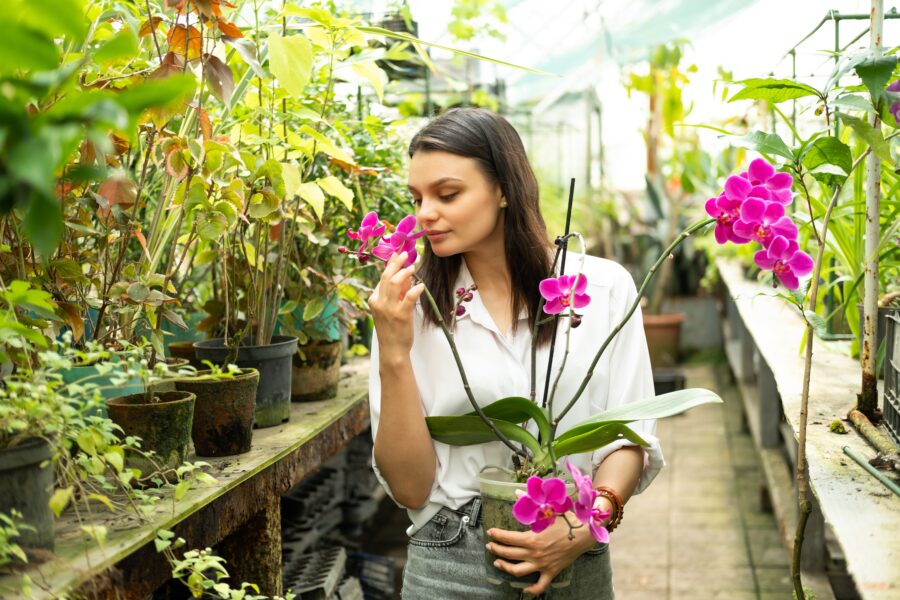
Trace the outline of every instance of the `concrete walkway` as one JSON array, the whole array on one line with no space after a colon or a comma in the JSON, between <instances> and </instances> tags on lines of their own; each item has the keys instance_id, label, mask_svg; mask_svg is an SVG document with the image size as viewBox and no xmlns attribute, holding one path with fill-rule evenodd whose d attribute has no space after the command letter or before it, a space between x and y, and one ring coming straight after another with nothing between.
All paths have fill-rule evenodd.
<instances>
[{"instance_id":1,"label":"concrete walkway","mask_svg":"<svg viewBox=\"0 0 900 600\"><path fill-rule=\"evenodd\" d=\"M647 490L628 503L622 524L612 536L611 547L617 600L770 600L792 598L788 557L772 514L762 511L761 474L750 434L743 428L740 400L726 378L725 370L717 372L713 365L686 366L687 387L704 387L718 391L726 403L696 408L687 414L660 421L657 429L668 464Z\"/></svg>"},{"instance_id":2,"label":"concrete walkway","mask_svg":"<svg viewBox=\"0 0 900 600\"><path fill-rule=\"evenodd\" d=\"M717 368L711 364L685 367L688 387L704 387L718 391L726 404L700 407L683 415L660 421L657 429L668 464L648 489L628 502L622 525L613 533L611 547L617 600L782 600L792 598L788 557L772 515L761 510L761 474L749 432L743 431L740 398L726 380L724 368L717 379ZM387 499L383 504L371 530L366 532L366 551L392 557L397 565L398 585L406 553L406 514Z\"/></svg>"}]
</instances>

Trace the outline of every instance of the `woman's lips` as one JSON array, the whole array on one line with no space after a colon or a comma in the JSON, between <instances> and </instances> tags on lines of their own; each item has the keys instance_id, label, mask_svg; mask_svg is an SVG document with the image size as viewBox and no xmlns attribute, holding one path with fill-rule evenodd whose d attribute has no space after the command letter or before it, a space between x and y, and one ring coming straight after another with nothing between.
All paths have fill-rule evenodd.
<instances>
[{"instance_id":1,"label":"woman's lips","mask_svg":"<svg viewBox=\"0 0 900 600\"><path fill-rule=\"evenodd\" d=\"M433 241L438 241L446 237L449 233L449 231L427 231L426 235L430 241L435 242Z\"/></svg>"}]
</instances>

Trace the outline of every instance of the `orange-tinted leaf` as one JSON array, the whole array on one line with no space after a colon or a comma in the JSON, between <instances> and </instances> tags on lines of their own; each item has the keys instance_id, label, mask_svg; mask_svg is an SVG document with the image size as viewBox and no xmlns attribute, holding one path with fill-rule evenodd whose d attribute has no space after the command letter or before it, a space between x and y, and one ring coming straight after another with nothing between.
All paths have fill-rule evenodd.
<instances>
[{"instance_id":1,"label":"orange-tinted leaf","mask_svg":"<svg viewBox=\"0 0 900 600\"><path fill-rule=\"evenodd\" d=\"M127 140L121 136L113 132L114 133L110 133L110 138L113 145L115 155L121 155L127 152L129 148L129 144Z\"/></svg>"},{"instance_id":2,"label":"orange-tinted leaf","mask_svg":"<svg viewBox=\"0 0 900 600\"><path fill-rule=\"evenodd\" d=\"M202 137L203 137L204 141L208 140L212 138L212 125L208 113L201 108L198 108L198 119Z\"/></svg>"},{"instance_id":3,"label":"orange-tinted leaf","mask_svg":"<svg viewBox=\"0 0 900 600\"><path fill-rule=\"evenodd\" d=\"M137 230L132 232L135 238L137 238L139 242L143 249L146 258L149 262L152 259L149 253L146 239L144 235L141 230Z\"/></svg>"},{"instance_id":4,"label":"orange-tinted leaf","mask_svg":"<svg viewBox=\"0 0 900 600\"><path fill-rule=\"evenodd\" d=\"M184 0L165 0L164 7L168 9L174 9L179 11L183 9Z\"/></svg>"},{"instance_id":5,"label":"orange-tinted leaf","mask_svg":"<svg viewBox=\"0 0 900 600\"><path fill-rule=\"evenodd\" d=\"M186 54L188 60L193 60L200 57L202 50L202 39L200 31L193 26L175 25L168 30L167 39L171 51L182 56Z\"/></svg>"},{"instance_id":6,"label":"orange-tinted leaf","mask_svg":"<svg viewBox=\"0 0 900 600\"><path fill-rule=\"evenodd\" d=\"M171 51L164 56L160 66L149 76L152 78L164 78L170 75L183 72L184 70L184 64L182 57Z\"/></svg>"},{"instance_id":7,"label":"orange-tinted leaf","mask_svg":"<svg viewBox=\"0 0 900 600\"><path fill-rule=\"evenodd\" d=\"M205 58L204 76L210 86L210 89L217 98L223 102L228 102L233 94L235 86L233 74L229 66L216 57L208 54Z\"/></svg>"},{"instance_id":8,"label":"orange-tinted leaf","mask_svg":"<svg viewBox=\"0 0 900 600\"><path fill-rule=\"evenodd\" d=\"M182 149L179 145L173 145L167 153L166 156L166 172L171 176L177 180L180 180L187 176L188 170L188 166L184 159L184 155Z\"/></svg>"},{"instance_id":9,"label":"orange-tinted leaf","mask_svg":"<svg viewBox=\"0 0 900 600\"><path fill-rule=\"evenodd\" d=\"M83 319L79 306L71 303L59 302L58 307L62 313L62 317L72 330L74 341L79 341L84 335L85 328Z\"/></svg>"},{"instance_id":10,"label":"orange-tinted leaf","mask_svg":"<svg viewBox=\"0 0 900 600\"><path fill-rule=\"evenodd\" d=\"M223 0L222 2L226 7L234 9L239 7L238 6L234 4L227 1L228 0Z\"/></svg>"},{"instance_id":11,"label":"orange-tinted leaf","mask_svg":"<svg viewBox=\"0 0 900 600\"><path fill-rule=\"evenodd\" d=\"M96 151L92 142L88 140L84 140L79 149L80 158L79 159L80 163L86 165L90 165L94 163L96 159Z\"/></svg>"},{"instance_id":12,"label":"orange-tinted leaf","mask_svg":"<svg viewBox=\"0 0 900 600\"><path fill-rule=\"evenodd\" d=\"M360 174L376 176L379 174L379 169L373 167L357 166L353 165L332 157L330 157L329 161L348 173L355 174Z\"/></svg>"},{"instance_id":13,"label":"orange-tinted leaf","mask_svg":"<svg viewBox=\"0 0 900 600\"><path fill-rule=\"evenodd\" d=\"M217 19L218 29L225 35L234 38L240 38L244 37L242 31L234 24L230 22L225 19L221 17Z\"/></svg>"},{"instance_id":14,"label":"orange-tinted leaf","mask_svg":"<svg viewBox=\"0 0 900 600\"><path fill-rule=\"evenodd\" d=\"M139 37L144 37L151 34L158 27L159 23L163 21L163 17L154 16L153 18L146 21L141 25L138 33Z\"/></svg>"},{"instance_id":15,"label":"orange-tinted leaf","mask_svg":"<svg viewBox=\"0 0 900 600\"><path fill-rule=\"evenodd\" d=\"M127 178L123 177L112 177L103 182L97 191L98 195L102 196L107 202L109 206L117 205L123 209L131 207L134 203L136 198L136 186L134 182Z\"/></svg>"},{"instance_id":16,"label":"orange-tinted leaf","mask_svg":"<svg viewBox=\"0 0 900 600\"><path fill-rule=\"evenodd\" d=\"M284 221L280 219L279 221L270 225L269 231L269 235L270 241L274 242L278 242L281 238Z\"/></svg>"}]
</instances>

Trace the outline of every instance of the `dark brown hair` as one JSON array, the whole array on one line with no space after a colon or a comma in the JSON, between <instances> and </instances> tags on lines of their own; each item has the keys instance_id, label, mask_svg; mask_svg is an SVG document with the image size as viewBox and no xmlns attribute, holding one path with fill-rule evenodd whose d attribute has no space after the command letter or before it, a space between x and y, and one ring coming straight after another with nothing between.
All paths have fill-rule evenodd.
<instances>
[{"instance_id":1,"label":"dark brown hair","mask_svg":"<svg viewBox=\"0 0 900 600\"><path fill-rule=\"evenodd\" d=\"M443 151L475 160L490 183L498 185L506 200L504 232L504 246L511 277L513 328L517 327L517 316L523 307L527 308L530 328L540 307L539 282L551 274L551 246L540 210L538 184L517 131L506 119L488 110L477 108L454 108L432 120L414 136L409 147L409 157L420 151ZM418 273L434 296L440 310L445 317L451 314L455 305L454 285L460 269L462 258L459 254L441 258L435 255L426 238L424 257ZM553 328L542 327L539 334L539 344L549 343ZM424 310L426 321L438 325L437 319L431 310Z\"/></svg>"}]
</instances>

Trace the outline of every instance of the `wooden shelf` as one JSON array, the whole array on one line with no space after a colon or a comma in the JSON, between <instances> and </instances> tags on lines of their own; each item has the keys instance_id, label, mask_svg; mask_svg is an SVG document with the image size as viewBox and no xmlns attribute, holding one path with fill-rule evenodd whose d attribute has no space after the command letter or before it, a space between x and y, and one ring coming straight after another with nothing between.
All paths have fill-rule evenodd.
<instances>
[{"instance_id":1,"label":"wooden shelf","mask_svg":"<svg viewBox=\"0 0 900 600\"><path fill-rule=\"evenodd\" d=\"M848 424L849 435L830 433L829 424L836 419L843 419L855 404L861 376L857 361L848 356L847 343L816 341L814 345L807 438L807 454L810 485L824 522L830 526L846 560L846 568L862 598L878 600L900 599L900 500L845 455L841 448L846 445L867 459L876 455L867 442ZM740 267L728 261L718 261L717 266L746 330L765 365L770 369L776 386L785 423L779 429L786 442L784 449L765 448L760 445L758 432L754 434L772 494L779 522L789 546L792 542L796 511L792 470L786 464L783 452L790 452L797 444L804 359L801 346L806 326L795 310L780 298L774 297L775 291L743 278ZM749 415L758 408L745 399L758 397L758 387L752 384L740 384ZM730 364L737 364L736 346L726 347Z\"/></svg>"},{"instance_id":2,"label":"wooden shelf","mask_svg":"<svg viewBox=\"0 0 900 600\"><path fill-rule=\"evenodd\" d=\"M107 542L102 546L93 543L84 549L77 522L71 514L64 515L56 524L56 550L53 558L26 571L33 581L32 598L58 598L67 592L78 591L93 598L144 598L169 578L169 568L162 556L157 554L152 543L159 529L173 530L187 541L188 548L212 547L235 534L246 535L242 551L236 554L256 555L252 539L261 527L257 522L247 532L241 528L267 510L267 527L276 531L280 525L280 496L319 467L321 463L369 426L369 416L367 399L368 359L356 359L343 368L338 397L333 400L292 404L289 421L279 426L254 430L252 448L246 454L220 458L188 457L189 461L203 460L212 466L206 470L218 481L213 487L198 486L188 492L183 499L173 504L171 498L161 501L145 523L140 524L133 513L99 514L94 523L108 527ZM0 598L19 598L22 579L19 574L0 578ZM280 588L280 563L266 566L272 580L265 588ZM280 529L269 542L280 557ZM229 566L241 561L239 557L229 557Z\"/></svg>"}]
</instances>

